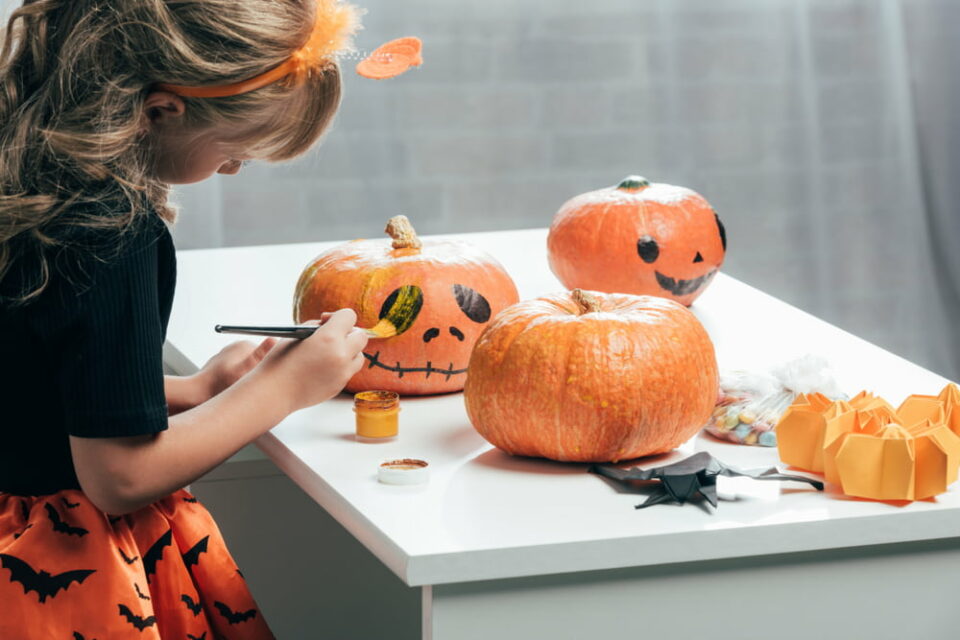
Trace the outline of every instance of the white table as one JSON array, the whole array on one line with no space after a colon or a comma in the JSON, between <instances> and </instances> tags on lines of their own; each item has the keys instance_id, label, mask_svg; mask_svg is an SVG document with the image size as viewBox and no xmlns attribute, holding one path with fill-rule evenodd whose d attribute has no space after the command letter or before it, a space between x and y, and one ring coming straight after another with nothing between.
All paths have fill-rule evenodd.
<instances>
[{"instance_id":1,"label":"white table","mask_svg":"<svg viewBox=\"0 0 960 640\"><path fill-rule=\"evenodd\" d=\"M390 444L367 445L354 442L352 403L346 396L294 414L257 442L264 454L409 587L422 589L422 630L396 629L393 637L449 638L582 638L601 633L667 633L684 637L899 637L920 638L957 637L960 618L954 603L960 580L960 484L935 500L901 507L850 499L832 490L821 494L802 484L732 480L725 487L739 496L713 512L694 505L633 509L643 496L621 492L580 465L514 458L491 448L468 424L460 394L403 401L400 439ZM721 273L692 308L712 336L721 369L760 367L810 352L830 357L842 387L851 394L865 387L897 404L910 393L938 393L946 380ZM189 373L235 337L215 335L213 325L289 323L293 284L305 264L335 242L180 252L177 293L164 360L175 371ZM496 256L516 280L522 299L560 289L546 263L545 229L460 235ZM729 464L750 468L778 464L776 450L732 445L699 435L663 461L707 449ZM385 459L409 456L429 460L431 481L423 487L392 487L376 482L376 466ZM370 594L331 589L328 583L317 607L358 599ZM368 637L342 630L325 637Z\"/></svg>"}]
</instances>

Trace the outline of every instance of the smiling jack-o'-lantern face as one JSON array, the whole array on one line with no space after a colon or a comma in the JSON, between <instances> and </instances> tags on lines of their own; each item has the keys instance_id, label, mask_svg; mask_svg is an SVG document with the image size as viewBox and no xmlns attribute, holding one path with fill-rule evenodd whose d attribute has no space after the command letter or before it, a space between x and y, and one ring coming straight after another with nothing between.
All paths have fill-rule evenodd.
<instances>
[{"instance_id":1,"label":"smiling jack-o'-lantern face","mask_svg":"<svg viewBox=\"0 0 960 640\"><path fill-rule=\"evenodd\" d=\"M384 339L371 339L364 351L367 365L349 381L346 389L351 392L373 389L389 390L410 396L458 391L463 388L471 349L493 314L519 300L514 282L493 258L471 245L461 242L419 242L410 227L406 240L359 240L343 244L319 256L304 271L297 286L294 308L295 321L300 322L319 317L322 312L351 307L358 313L358 326L371 327L389 316L397 330L397 335Z\"/></svg>"},{"instance_id":2,"label":"smiling jack-o'-lantern face","mask_svg":"<svg viewBox=\"0 0 960 640\"><path fill-rule=\"evenodd\" d=\"M583 194L565 203L555 217L548 238L548 252L551 269L566 287L610 292L655 295L672 299L688 306L699 296L716 274L725 257L726 232L717 214L703 197L689 189L661 183L652 183L632 175L616 186Z\"/></svg>"}]
</instances>

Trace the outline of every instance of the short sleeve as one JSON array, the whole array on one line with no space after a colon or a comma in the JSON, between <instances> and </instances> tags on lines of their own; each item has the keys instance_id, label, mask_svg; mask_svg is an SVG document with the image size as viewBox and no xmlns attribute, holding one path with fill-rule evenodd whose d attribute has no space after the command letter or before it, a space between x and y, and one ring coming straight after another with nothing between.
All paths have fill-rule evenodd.
<instances>
[{"instance_id":1,"label":"short sleeve","mask_svg":"<svg viewBox=\"0 0 960 640\"><path fill-rule=\"evenodd\" d=\"M75 321L71 323L70 335L64 342L70 352L66 356L60 380L67 434L82 437L118 437L156 433L167 428L168 420L162 364L163 333L158 287L158 231L151 225L149 230L141 229L128 235L118 256L97 266L90 275L90 286L78 294Z\"/></svg>"}]
</instances>

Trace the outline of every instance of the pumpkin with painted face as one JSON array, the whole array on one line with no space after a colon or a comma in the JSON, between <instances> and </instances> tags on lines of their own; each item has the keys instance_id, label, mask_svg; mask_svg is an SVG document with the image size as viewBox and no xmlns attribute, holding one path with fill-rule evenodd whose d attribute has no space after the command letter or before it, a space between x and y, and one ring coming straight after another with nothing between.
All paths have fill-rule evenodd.
<instances>
[{"instance_id":1,"label":"pumpkin with painted face","mask_svg":"<svg viewBox=\"0 0 960 640\"><path fill-rule=\"evenodd\" d=\"M581 194L566 202L556 214L548 236L548 256L552 271L566 287L641 295L653 295L671 299L688 306L704 291L723 263L726 249L725 229L717 214L705 198L689 188L651 182L639 176L628 176L616 186Z\"/></svg>"},{"instance_id":2,"label":"pumpkin with painted face","mask_svg":"<svg viewBox=\"0 0 960 640\"><path fill-rule=\"evenodd\" d=\"M493 258L469 243L457 241L421 241L405 216L391 218L386 230L392 239L355 240L338 246L320 255L304 269L296 287L294 303L294 318L297 323L317 318L324 312L351 307L358 315L358 327L374 327L387 317L396 328L396 335L385 339L372 339L363 353L368 364L349 381L345 390L352 392L373 389L394 391L404 395L425 395L458 391L463 388L472 347L492 316L520 299L515 284L500 264Z\"/></svg>"}]
</instances>

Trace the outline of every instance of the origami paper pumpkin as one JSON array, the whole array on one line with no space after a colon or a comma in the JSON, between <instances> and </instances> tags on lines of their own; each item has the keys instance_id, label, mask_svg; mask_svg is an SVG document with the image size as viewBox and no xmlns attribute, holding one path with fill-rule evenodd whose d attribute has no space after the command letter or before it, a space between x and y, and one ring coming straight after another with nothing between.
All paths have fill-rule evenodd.
<instances>
[{"instance_id":1,"label":"origami paper pumpkin","mask_svg":"<svg viewBox=\"0 0 960 640\"><path fill-rule=\"evenodd\" d=\"M781 459L796 466L822 472L828 482L839 484L847 495L880 500L913 500L929 498L944 492L958 477L960 466L960 438L951 430L950 416L956 414L956 405L950 405L957 391L953 385L948 385L939 396L911 395L896 410L881 398L862 392L847 402L825 403L816 398L801 397L784 415L777 428Z\"/></svg>"}]
</instances>

